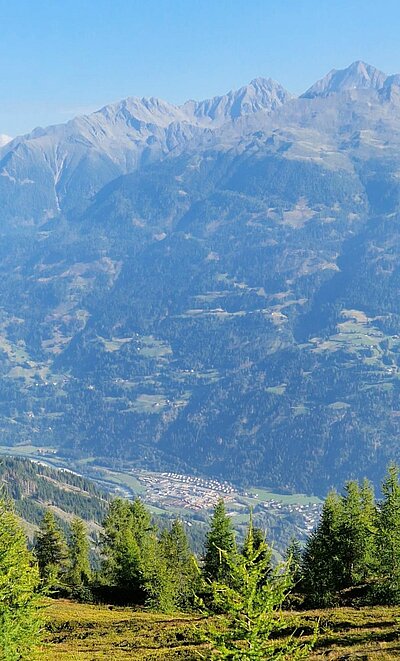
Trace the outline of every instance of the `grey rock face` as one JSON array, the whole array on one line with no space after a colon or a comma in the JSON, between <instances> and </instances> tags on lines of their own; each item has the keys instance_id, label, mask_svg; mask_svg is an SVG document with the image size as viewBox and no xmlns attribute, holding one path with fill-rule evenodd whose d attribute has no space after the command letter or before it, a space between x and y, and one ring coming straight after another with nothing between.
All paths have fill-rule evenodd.
<instances>
[{"instance_id":1,"label":"grey rock face","mask_svg":"<svg viewBox=\"0 0 400 661\"><path fill-rule=\"evenodd\" d=\"M347 68L342 70L338 70L334 69L308 89L303 95L304 98L326 97L332 94L353 90L368 89L373 89L377 90L381 89L384 84L387 77L384 73L372 66L361 61L356 61Z\"/></svg>"},{"instance_id":2,"label":"grey rock face","mask_svg":"<svg viewBox=\"0 0 400 661\"><path fill-rule=\"evenodd\" d=\"M189 117L193 117L200 121L209 120L215 125L220 125L230 120L234 120L249 114L261 111L269 112L279 107L293 97L280 85L271 79L258 78L251 81L249 85L243 87L236 91L232 91L225 95L200 102L192 101L186 102L182 107Z\"/></svg>"},{"instance_id":3,"label":"grey rock face","mask_svg":"<svg viewBox=\"0 0 400 661\"><path fill-rule=\"evenodd\" d=\"M11 222L23 226L40 225L62 214L76 214L83 210L103 186L117 177L163 159L169 154L199 148L203 145L222 145L235 144L250 132L293 128L295 132L306 125L325 131L327 137L332 131L332 123L337 123L346 111L350 116L353 109L351 98L338 104L333 98L340 93L352 94L362 117L369 100L368 94L378 94L377 100L399 104L399 76L387 76L370 65L357 61L344 71L334 70L310 88L300 99L296 99L279 84L269 78L257 78L238 90L203 101L189 101L179 106L154 98L131 98L109 105L90 115L78 117L65 124L36 129L29 134L10 140L2 138L0 142L0 195L3 202L3 223ZM324 98L325 104L317 104Z\"/></svg>"},{"instance_id":4,"label":"grey rock face","mask_svg":"<svg viewBox=\"0 0 400 661\"><path fill-rule=\"evenodd\" d=\"M14 211L6 204L4 210L5 216L23 224L40 224L64 212L83 208L101 187L118 176L160 159L173 150L184 148L190 142L242 116L262 110L269 113L291 98L289 93L272 80L257 79L235 92L201 102L187 102L182 107L154 98L131 98L109 105L90 115L78 117L65 124L36 129L31 133L0 145L0 194L5 200L14 199ZM28 204L25 187L29 183L30 191L38 191L34 205Z\"/></svg>"}]
</instances>

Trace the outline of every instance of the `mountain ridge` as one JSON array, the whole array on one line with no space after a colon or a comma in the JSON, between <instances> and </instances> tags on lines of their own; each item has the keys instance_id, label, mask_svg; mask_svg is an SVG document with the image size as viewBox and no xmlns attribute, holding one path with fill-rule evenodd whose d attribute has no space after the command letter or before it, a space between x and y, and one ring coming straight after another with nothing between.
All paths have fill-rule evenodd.
<instances>
[{"instance_id":1,"label":"mountain ridge","mask_svg":"<svg viewBox=\"0 0 400 661\"><path fill-rule=\"evenodd\" d=\"M303 98L326 97L334 93L338 93L348 91L352 89L368 89L381 90L388 76L384 73L376 68L362 61L354 61L351 65L344 69L340 70L333 69L325 76L312 85L302 96Z\"/></svg>"},{"instance_id":2,"label":"mountain ridge","mask_svg":"<svg viewBox=\"0 0 400 661\"><path fill-rule=\"evenodd\" d=\"M2 150L0 163L1 227L3 238L0 265L0 439L5 444L50 445L63 457L95 457L106 463L209 474L245 484L267 484L291 490L323 493L338 482L365 474L378 482L389 460L398 457L400 394L400 310L396 294L400 285L398 223L400 216L400 118L397 76L384 77L358 62L332 84L332 75L312 98L287 98L271 111L258 108L275 102L268 79L255 80L252 87L185 110L198 124L172 120L184 112L157 100L121 102L88 118L79 118L62 127L62 141L56 140L58 128L32 133L32 139ZM158 126L150 121L152 112L160 117Z\"/></svg>"},{"instance_id":3,"label":"mountain ridge","mask_svg":"<svg viewBox=\"0 0 400 661\"><path fill-rule=\"evenodd\" d=\"M235 92L203 102L190 102L177 106L153 97L140 99L132 97L104 107L88 116L80 116L64 124L51 126L46 129L37 128L29 134L15 138L0 150L0 193L6 198L15 195L15 187L18 187L21 200L20 212L25 213L26 185L34 185L38 190L38 207L29 210L29 216L24 218L24 224L41 221L57 216L61 211L67 212L76 205L66 202L67 198L79 199L79 206L107 183L118 176L133 171L141 165L157 160L177 148L184 148L187 142L228 121L233 121L242 110L245 114L262 108L268 112L289 98L288 94L279 84L269 80L259 79ZM26 162L30 171L30 176L25 172Z\"/></svg>"},{"instance_id":4,"label":"mountain ridge","mask_svg":"<svg viewBox=\"0 0 400 661\"><path fill-rule=\"evenodd\" d=\"M194 145L209 141L216 144L230 135L238 139L242 130L256 130L272 124L271 117L286 109L300 116L303 111L301 104L309 100L332 97L335 92L354 90L381 92L381 101L399 103L398 77L384 74L370 65L356 61L346 69L339 71L333 70L297 99L271 78L257 78L235 91L203 101L188 101L178 106L154 97L140 99L133 97L108 105L89 115L78 116L65 124L35 129L29 134L17 137L0 147L0 195L4 201L3 218L16 221L23 227L43 223L62 214L75 214L84 209L96 193L109 181L164 158L171 153L192 149ZM33 203L32 189L35 193Z\"/></svg>"}]
</instances>

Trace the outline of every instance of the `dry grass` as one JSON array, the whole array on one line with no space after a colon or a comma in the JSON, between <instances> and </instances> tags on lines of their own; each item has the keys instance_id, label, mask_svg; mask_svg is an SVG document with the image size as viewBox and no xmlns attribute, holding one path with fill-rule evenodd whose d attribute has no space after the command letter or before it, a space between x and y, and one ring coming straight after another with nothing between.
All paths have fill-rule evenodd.
<instances>
[{"instance_id":1,"label":"dry grass","mask_svg":"<svg viewBox=\"0 0 400 661\"><path fill-rule=\"evenodd\" d=\"M133 661L175 661L182 660L193 661L208 658L208 648L202 641L208 623L205 617L181 614L170 616L125 608L76 604L65 599L55 602L51 602L46 611L47 626L42 654L45 661L95 661L99 660L120 661L129 659ZM311 661L329 660L344 661L356 660L387 661L400 658L400 608L373 607L360 609L348 608L309 611L301 613L287 613L288 632L294 628L308 637L316 620L320 621L320 636L316 647L310 656Z\"/></svg>"}]
</instances>

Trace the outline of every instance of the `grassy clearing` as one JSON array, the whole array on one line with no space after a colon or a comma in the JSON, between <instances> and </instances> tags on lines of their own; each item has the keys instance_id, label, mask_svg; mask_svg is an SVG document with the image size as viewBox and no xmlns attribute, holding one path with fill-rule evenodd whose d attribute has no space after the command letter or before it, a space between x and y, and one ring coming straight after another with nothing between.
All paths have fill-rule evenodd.
<instances>
[{"instance_id":1,"label":"grassy clearing","mask_svg":"<svg viewBox=\"0 0 400 661\"><path fill-rule=\"evenodd\" d=\"M346 403L348 402L337 401L327 405L327 407L333 410L340 410L348 408L350 408L350 404Z\"/></svg>"},{"instance_id":2,"label":"grassy clearing","mask_svg":"<svg viewBox=\"0 0 400 661\"><path fill-rule=\"evenodd\" d=\"M0 446L0 455L13 456L18 456L24 458L34 459L50 463L51 455L57 451L56 448L49 446L42 447L29 444L22 444L24 443L13 446ZM68 466L67 462L63 462L67 468Z\"/></svg>"},{"instance_id":3,"label":"grassy clearing","mask_svg":"<svg viewBox=\"0 0 400 661\"><path fill-rule=\"evenodd\" d=\"M220 290L218 291L208 292L205 294L195 296L194 299L199 303L208 303L216 301L220 298L224 298L232 294L232 290Z\"/></svg>"},{"instance_id":4,"label":"grassy clearing","mask_svg":"<svg viewBox=\"0 0 400 661\"><path fill-rule=\"evenodd\" d=\"M141 348L141 356L148 358L162 358L166 356L172 356L172 350L170 346L167 342L157 339L151 335L149 336L140 336Z\"/></svg>"},{"instance_id":5,"label":"grassy clearing","mask_svg":"<svg viewBox=\"0 0 400 661\"><path fill-rule=\"evenodd\" d=\"M120 349L126 344L132 341L134 337L122 338L117 338L113 337L112 339L106 339L98 335L98 339L101 340L107 352L114 352Z\"/></svg>"},{"instance_id":6,"label":"grassy clearing","mask_svg":"<svg viewBox=\"0 0 400 661\"><path fill-rule=\"evenodd\" d=\"M97 471L100 474L109 482L113 482L119 486L127 486L134 491L138 495L144 494L146 489L143 485L134 475L127 473L120 473L116 471L112 471L98 468Z\"/></svg>"},{"instance_id":7,"label":"grassy clearing","mask_svg":"<svg viewBox=\"0 0 400 661\"><path fill-rule=\"evenodd\" d=\"M305 415L307 415L310 409L304 404L300 404L292 407L292 412L294 416Z\"/></svg>"},{"instance_id":8,"label":"grassy clearing","mask_svg":"<svg viewBox=\"0 0 400 661\"><path fill-rule=\"evenodd\" d=\"M134 337L126 337L122 338L114 337L107 339L100 336L97 336L102 343L107 352L112 352L119 351L124 345L135 341L137 346L135 347L142 357L149 358L161 358L172 355L172 349L168 343L158 339L151 335L147 336L140 336L138 335Z\"/></svg>"},{"instance_id":9,"label":"grassy clearing","mask_svg":"<svg viewBox=\"0 0 400 661\"><path fill-rule=\"evenodd\" d=\"M131 609L104 606L82 605L64 600L50 603L45 610L46 628L42 655L48 661L62 661L66 660L95 661L102 659L161 661L196 660L209 658L208 646L204 641L209 621L204 616L181 614L169 616ZM301 613L287 613L288 634L295 629L306 636L310 635L315 621L319 621L321 634L317 645L309 657L311 661L326 660L340 660L387 661L400 657L400 608L373 607L360 609L348 608L308 611Z\"/></svg>"},{"instance_id":10,"label":"grassy clearing","mask_svg":"<svg viewBox=\"0 0 400 661\"><path fill-rule=\"evenodd\" d=\"M163 408L167 405L167 400L165 396L156 394L140 394L134 402L130 402L128 410L134 411L140 413L144 413L148 414L153 413L160 413Z\"/></svg>"},{"instance_id":11,"label":"grassy clearing","mask_svg":"<svg viewBox=\"0 0 400 661\"><path fill-rule=\"evenodd\" d=\"M337 332L327 339L313 338L311 341L314 346L313 351L316 353L337 351L343 349L352 353L356 353L360 355L364 363L379 371L387 373L389 368L382 361L383 354L390 349L389 353L393 352L398 353L400 348L398 340L384 334L381 330L376 327L363 311L353 310L342 310L342 316L345 320L337 324ZM395 368L391 372L392 378L398 372ZM386 345L386 349L382 348Z\"/></svg>"},{"instance_id":12,"label":"grassy clearing","mask_svg":"<svg viewBox=\"0 0 400 661\"><path fill-rule=\"evenodd\" d=\"M288 384L284 383L282 384L265 388L265 391L269 393L278 395L282 395L285 393L287 385Z\"/></svg>"},{"instance_id":13,"label":"grassy clearing","mask_svg":"<svg viewBox=\"0 0 400 661\"><path fill-rule=\"evenodd\" d=\"M284 494L276 493L260 488L255 487L248 491L261 502L274 500L289 505L294 505L298 504L300 505L315 504L322 503L321 499L316 496L309 496L305 494Z\"/></svg>"}]
</instances>

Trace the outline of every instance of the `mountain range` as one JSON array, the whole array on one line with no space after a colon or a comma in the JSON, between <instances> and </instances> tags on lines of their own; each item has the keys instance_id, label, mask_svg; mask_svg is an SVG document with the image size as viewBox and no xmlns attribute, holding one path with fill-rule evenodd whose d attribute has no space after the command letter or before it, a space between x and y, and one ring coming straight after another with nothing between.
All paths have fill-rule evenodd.
<instances>
[{"instance_id":1,"label":"mountain range","mask_svg":"<svg viewBox=\"0 0 400 661\"><path fill-rule=\"evenodd\" d=\"M400 75L387 75L364 62L356 62L343 71L333 70L297 98L271 79L258 78L237 91L202 102L188 101L180 107L154 98L129 98L61 125L35 129L0 146L0 394L0 444L50 446L62 457L93 457L107 464L170 468L213 475L241 483L321 493L347 479L366 474L377 482L390 459L400 459L397 440L400 427L399 203L400 199Z\"/></svg>"}]
</instances>

